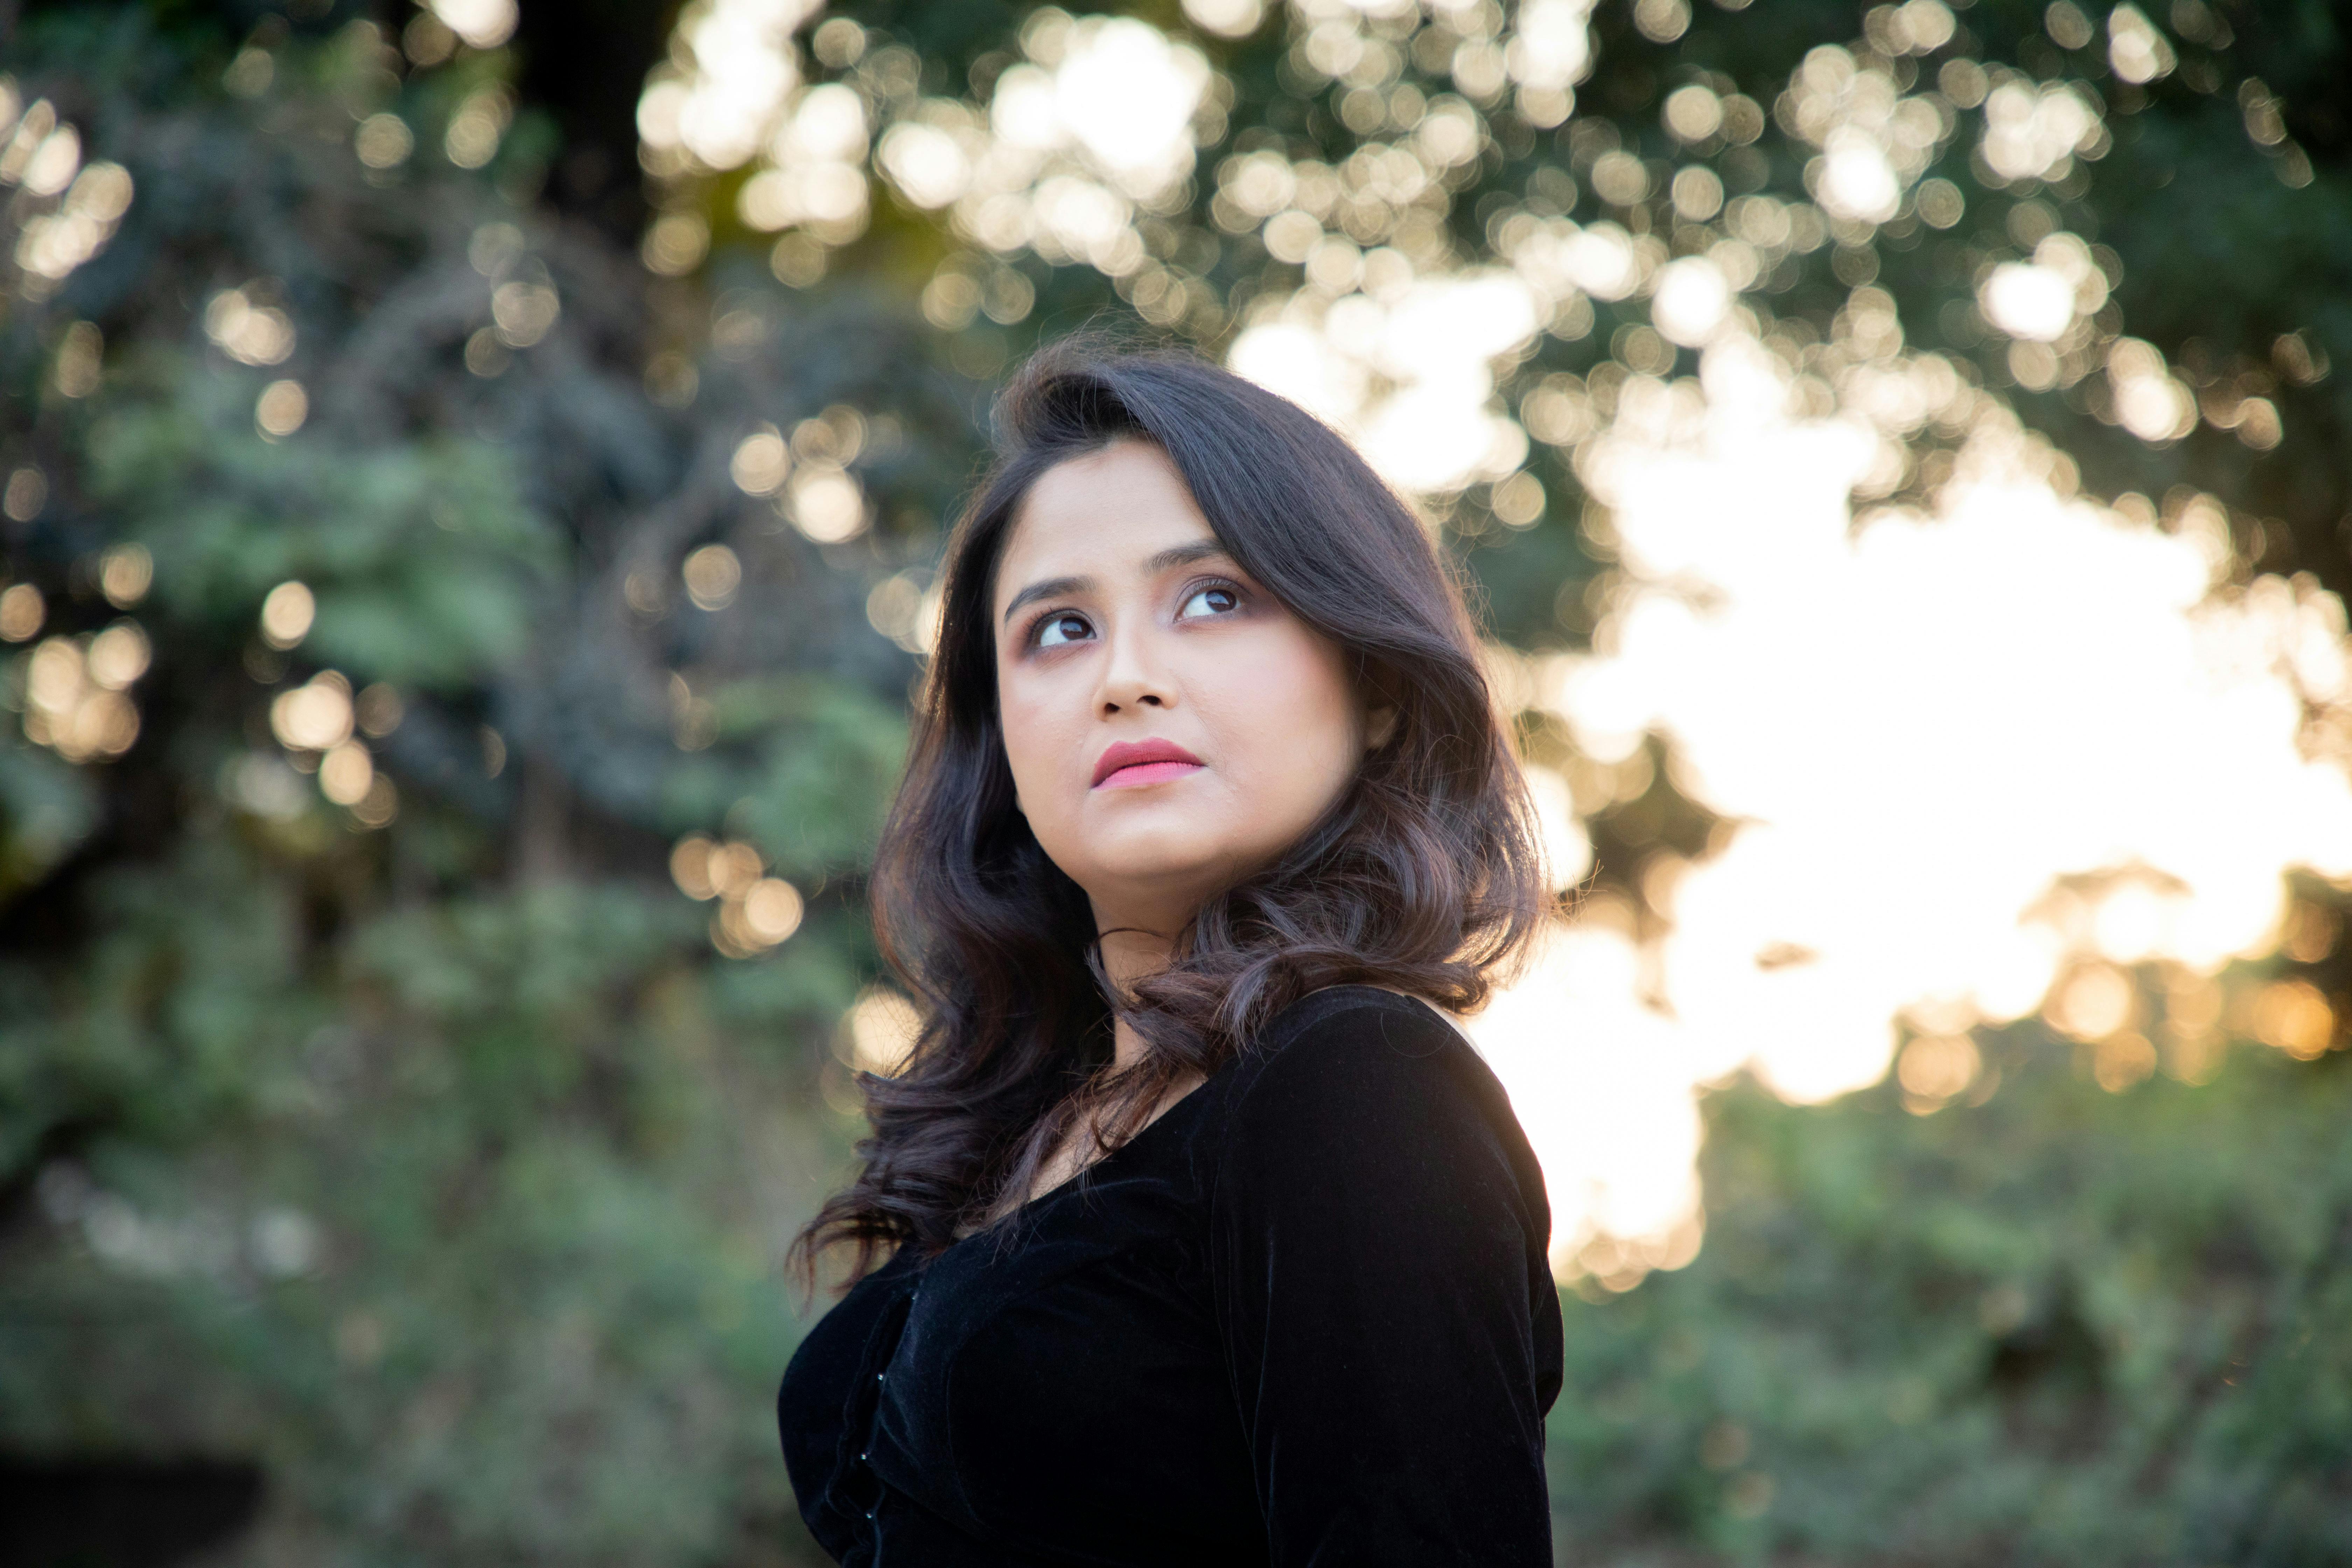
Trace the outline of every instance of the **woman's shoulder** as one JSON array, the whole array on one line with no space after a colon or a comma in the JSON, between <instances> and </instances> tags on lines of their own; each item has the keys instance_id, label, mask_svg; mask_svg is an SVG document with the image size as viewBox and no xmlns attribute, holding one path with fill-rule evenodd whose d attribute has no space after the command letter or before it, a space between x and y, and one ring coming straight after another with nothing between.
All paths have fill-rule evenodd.
<instances>
[{"instance_id":1,"label":"woman's shoulder","mask_svg":"<svg viewBox=\"0 0 2352 1568\"><path fill-rule=\"evenodd\" d=\"M1263 1076L1282 1063L1285 1076L1338 1072L1351 1076L1391 1064L1484 1065L1460 1028L1429 1002L1404 993L1366 984L1332 985L1301 996L1276 1013L1242 1055L1245 1077Z\"/></svg>"},{"instance_id":2,"label":"woman's shoulder","mask_svg":"<svg viewBox=\"0 0 2352 1568\"><path fill-rule=\"evenodd\" d=\"M1369 984L1327 986L1292 1002L1273 1017L1234 1063L1226 1096L1226 1118L1234 1131L1283 1137L1286 1123L1342 1120L1367 1132L1402 1121L1433 1135L1453 1125L1465 1131L1480 1127L1522 1141L1505 1090L1461 1030L1438 1010L1420 998Z\"/></svg>"},{"instance_id":3,"label":"woman's shoulder","mask_svg":"<svg viewBox=\"0 0 2352 1568\"><path fill-rule=\"evenodd\" d=\"M1448 1223L1517 1235L1538 1268L1550 1226L1541 1169L1501 1085L1464 1034L1441 1013L1419 999L1370 986L1349 985L1317 992L1286 1006L1234 1066L1221 1114L1203 1120L1214 1126L1204 1194L1217 1224L1251 1231L1309 1222L1316 1226L1360 1226L1369 1214L1401 1226L1407 1215L1444 1214Z\"/></svg>"},{"instance_id":4,"label":"woman's shoulder","mask_svg":"<svg viewBox=\"0 0 2352 1568\"><path fill-rule=\"evenodd\" d=\"M1356 1029L1379 1022L1461 1040L1460 1032L1429 1002L1402 991L1366 984L1345 984L1328 986L1301 995L1276 1013L1259 1031L1256 1046L1274 1048L1307 1036L1328 1032L1333 1025L1351 1019Z\"/></svg>"}]
</instances>

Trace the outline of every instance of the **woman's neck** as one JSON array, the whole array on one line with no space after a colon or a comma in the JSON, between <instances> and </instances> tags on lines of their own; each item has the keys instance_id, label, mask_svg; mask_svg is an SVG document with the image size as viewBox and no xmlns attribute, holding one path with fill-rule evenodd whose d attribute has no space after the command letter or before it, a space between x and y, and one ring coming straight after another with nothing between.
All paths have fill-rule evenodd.
<instances>
[{"instance_id":1,"label":"woman's neck","mask_svg":"<svg viewBox=\"0 0 2352 1568\"><path fill-rule=\"evenodd\" d=\"M1129 993L1135 983L1166 968L1173 956L1172 938L1133 927L1113 927L1105 931L1099 940L1103 966L1109 983L1121 994ZM1122 1016L1115 1022L1114 1061L1118 1068L1126 1068L1141 1060L1145 1048L1142 1038Z\"/></svg>"}]
</instances>

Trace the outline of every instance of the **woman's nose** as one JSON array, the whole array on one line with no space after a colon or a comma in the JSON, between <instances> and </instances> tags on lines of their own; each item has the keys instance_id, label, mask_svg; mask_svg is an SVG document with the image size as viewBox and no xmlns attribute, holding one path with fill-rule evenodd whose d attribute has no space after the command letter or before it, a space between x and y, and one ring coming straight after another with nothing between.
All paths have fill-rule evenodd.
<instances>
[{"instance_id":1,"label":"woman's nose","mask_svg":"<svg viewBox=\"0 0 2352 1568\"><path fill-rule=\"evenodd\" d=\"M1173 686L1159 647L1159 628L1148 620L1139 626L1130 619L1111 634L1098 694L1099 710L1106 715L1131 709L1166 709L1173 704Z\"/></svg>"}]
</instances>

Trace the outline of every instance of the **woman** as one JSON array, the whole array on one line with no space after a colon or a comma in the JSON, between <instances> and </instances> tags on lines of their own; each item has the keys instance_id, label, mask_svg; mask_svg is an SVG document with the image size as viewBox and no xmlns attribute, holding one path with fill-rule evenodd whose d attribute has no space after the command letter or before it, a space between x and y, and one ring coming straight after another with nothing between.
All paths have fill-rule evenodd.
<instances>
[{"instance_id":1,"label":"woman","mask_svg":"<svg viewBox=\"0 0 2352 1568\"><path fill-rule=\"evenodd\" d=\"M861 1276L793 1357L778 1402L784 1452L804 1519L825 1549L848 1564L1549 1564L1541 1421L1560 1384L1561 1341L1541 1175L1499 1085L1438 1008L1474 1008L1542 914L1542 878L1522 785L1477 663L1467 616L1419 523L1340 438L1292 405L1192 358L1064 350L1034 360L999 405L1003 452L950 545L940 626L908 770L878 856L875 912L887 953L929 1018L902 1071L865 1080L873 1129L862 1173L799 1238L801 1266L845 1243Z\"/></svg>"}]
</instances>

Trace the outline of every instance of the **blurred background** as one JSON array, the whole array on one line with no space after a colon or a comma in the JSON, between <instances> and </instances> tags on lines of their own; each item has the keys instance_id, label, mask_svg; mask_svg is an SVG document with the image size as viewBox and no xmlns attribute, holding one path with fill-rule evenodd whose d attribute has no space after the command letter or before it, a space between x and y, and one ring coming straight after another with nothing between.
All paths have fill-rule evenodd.
<instances>
[{"instance_id":1,"label":"blurred background","mask_svg":"<svg viewBox=\"0 0 2352 1568\"><path fill-rule=\"evenodd\" d=\"M1572 909L1539 966L1473 1026L1546 1163L1570 1361L1549 1444L1563 1563L2352 1563L2352 974L2342 916L2352 897L2352 39L2319 0L1153 0L1101 15L992 0L295 0L0 5L0 1547L22 1563L808 1565L769 1415L775 1379L810 1317L779 1268L793 1230L849 1168L858 1070L889 1071L910 1021L876 964L861 887L929 631L943 525L982 457L991 387L1034 345L1087 325L1194 347L1324 414L1420 504L1481 605Z\"/></svg>"}]
</instances>

